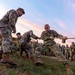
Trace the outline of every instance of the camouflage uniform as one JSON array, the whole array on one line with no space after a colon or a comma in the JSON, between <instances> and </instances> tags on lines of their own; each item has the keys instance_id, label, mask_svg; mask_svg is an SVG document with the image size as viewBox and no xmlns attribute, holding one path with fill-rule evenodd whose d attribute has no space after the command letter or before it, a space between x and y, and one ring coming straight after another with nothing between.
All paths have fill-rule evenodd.
<instances>
[{"instance_id":1,"label":"camouflage uniform","mask_svg":"<svg viewBox=\"0 0 75 75\"><path fill-rule=\"evenodd\" d=\"M50 49L46 46L42 44L43 45L41 45L37 47L36 47L35 51L39 51L41 54L42 55L49 55L53 53L50 53Z\"/></svg>"},{"instance_id":2,"label":"camouflage uniform","mask_svg":"<svg viewBox=\"0 0 75 75\"><path fill-rule=\"evenodd\" d=\"M2 59L2 53L3 55L2 46L2 41L0 37L0 59Z\"/></svg>"},{"instance_id":3,"label":"camouflage uniform","mask_svg":"<svg viewBox=\"0 0 75 75\"><path fill-rule=\"evenodd\" d=\"M34 51L35 54L35 50L38 46L39 48L40 43L39 45L38 41L34 41L33 43L32 41L32 47Z\"/></svg>"},{"instance_id":4,"label":"camouflage uniform","mask_svg":"<svg viewBox=\"0 0 75 75\"><path fill-rule=\"evenodd\" d=\"M62 45L61 52L62 50L63 55L65 55L65 45Z\"/></svg>"},{"instance_id":5,"label":"camouflage uniform","mask_svg":"<svg viewBox=\"0 0 75 75\"><path fill-rule=\"evenodd\" d=\"M20 40L22 37L20 32L19 32L15 35L17 36L16 40L16 44L19 52L20 48Z\"/></svg>"},{"instance_id":6,"label":"camouflage uniform","mask_svg":"<svg viewBox=\"0 0 75 75\"><path fill-rule=\"evenodd\" d=\"M71 52L71 60L73 61L75 58L75 44L73 44L70 46Z\"/></svg>"},{"instance_id":7,"label":"camouflage uniform","mask_svg":"<svg viewBox=\"0 0 75 75\"><path fill-rule=\"evenodd\" d=\"M16 30L15 25L17 21L18 16L15 10L11 9L13 10L8 11L3 17L0 21L0 34L2 37L2 45L3 53L10 52L11 52L11 45L10 45L12 41L12 35L11 37L12 30Z\"/></svg>"},{"instance_id":8,"label":"camouflage uniform","mask_svg":"<svg viewBox=\"0 0 75 75\"><path fill-rule=\"evenodd\" d=\"M44 45L49 48L50 48L50 49L55 55L58 59L59 60L64 62L67 61L66 59L60 50L61 49L57 46L55 41L54 40L55 37L60 38L64 37L63 36L59 34L55 31L53 30L49 30L48 32L44 31L42 32L41 37L44 42Z\"/></svg>"},{"instance_id":9,"label":"camouflage uniform","mask_svg":"<svg viewBox=\"0 0 75 75\"><path fill-rule=\"evenodd\" d=\"M65 49L65 53L66 59L68 59L69 61L70 57L70 49L68 45L66 45Z\"/></svg>"},{"instance_id":10,"label":"camouflage uniform","mask_svg":"<svg viewBox=\"0 0 75 75\"><path fill-rule=\"evenodd\" d=\"M39 38L35 35L34 34L30 35L31 34L29 33L33 31L27 31L29 32L25 32L22 37L20 41L21 46L21 52L20 52L21 54L22 50L25 51L26 55L30 57L32 57L34 52L33 53L32 47L30 41L31 41L31 37L35 39L37 39Z\"/></svg>"}]
</instances>

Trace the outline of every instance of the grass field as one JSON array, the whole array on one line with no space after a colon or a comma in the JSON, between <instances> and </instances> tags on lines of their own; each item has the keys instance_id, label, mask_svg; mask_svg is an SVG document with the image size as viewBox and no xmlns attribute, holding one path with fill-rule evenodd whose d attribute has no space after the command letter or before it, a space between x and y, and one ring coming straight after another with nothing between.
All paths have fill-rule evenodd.
<instances>
[{"instance_id":1,"label":"grass field","mask_svg":"<svg viewBox=\"0 0 75 75\"><path fill-rule=\"evenodd\" d=\"M16 63L18 64L17 68L13 69L15 68L11 69L13 68L8 68L4 66L1 64L0 65L0 75L67 75L66 72L64 64L63 66L62 64L63 63L61 63L58 61L51 58L43 57L41 57L41 58L44 63L44 65L42 66L36 66L33 64L35 63L30 60L23 58L20 57L15 55L11 55L11 56ZM70 75L75 75L75 62L71 62L70 64L73 72L74 73Z\"/></svg>"}]
</instances>

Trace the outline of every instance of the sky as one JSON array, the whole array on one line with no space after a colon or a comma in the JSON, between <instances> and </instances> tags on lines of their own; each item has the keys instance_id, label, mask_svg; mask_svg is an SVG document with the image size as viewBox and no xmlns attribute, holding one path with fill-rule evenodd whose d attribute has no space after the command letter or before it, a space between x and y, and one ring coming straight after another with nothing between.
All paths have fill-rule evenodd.
<instances>
[{"instance_id":1,"label":"sky","mask_svg":"<svg viewBox=\"0 0 75 75\"><path fill-rule=\"evenodd\" d=\"M18 7L22 7L25 11L25 15L24 15L18 19L17 24L16 22L16 26L17 32L21 32L21 34L22 34L29 30L33 30L34 34L37 34L35 35L40 36L42 31L44 30L44 26L45 24L49 24L51 28L51 29L56 31L60 34L61 34L70 38L70 37L73 38L75 37L75 0L0 0L0 19L2 18L5 13L11 9L15 9L15 11ZM75 42L75 40L73 39L68 39L65 44L69 44L70 46L71 42ZM57 39L55 41L58 43L65 45L64 44L60 42L62 41ZM15 36L15 34L12 35Z\"/></svg>"}]
</instances>

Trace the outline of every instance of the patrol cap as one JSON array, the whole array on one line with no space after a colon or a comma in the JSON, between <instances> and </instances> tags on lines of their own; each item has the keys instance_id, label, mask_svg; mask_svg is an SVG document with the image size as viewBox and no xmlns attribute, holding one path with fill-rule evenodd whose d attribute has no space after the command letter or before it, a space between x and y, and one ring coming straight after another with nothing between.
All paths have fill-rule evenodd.
<instances>
[{"instance_id":1,"label":"patrol cap","mask_svg":"<svg viewBox=\"0 0 75 75\"><path fill-rule=\"evenodd\" d=\"M25 12L23 8L19 8L16 10L19 10L23 12L24 15L25 13Z\"/></svg>"}]
</instances>

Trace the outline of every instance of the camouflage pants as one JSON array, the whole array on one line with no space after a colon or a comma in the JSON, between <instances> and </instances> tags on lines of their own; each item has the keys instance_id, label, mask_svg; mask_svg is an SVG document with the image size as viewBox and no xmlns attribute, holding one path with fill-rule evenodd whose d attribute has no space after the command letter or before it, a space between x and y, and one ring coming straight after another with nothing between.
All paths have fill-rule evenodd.
<instances>
[{"instance_id":1,"label":"camouflage pants","mask_svg":"<svg viewBox=\"0 0 75 75\"><path fill-rule=\"evenodd\" d=\"M51 49L51 50L55 55L59 61L67 61L66 58L60 50L60 48L55 44L51 46L48 47Z\"/></svg>"},{"instance_id":2,"label":"camouflage pants","mask_svg":"<svg viewBox=\"0 0 75 75\"><path fill-rule=\"evenodd\" d=\"M0 28L0 34L2 38L2 47L3 53L10 52L11 52L11 43L12 39L11 34L11 30L7 28Z\"/></svg>"},{"instance_id":3,"label":"camouflage pants","mask_svg":"<svg viewBox=\"0 0 75 75\"><path fill-rule=\"evenodd\" d=\"M24 51L26 54L27 55L30 57L33 57L33 53L34 53L32 49L31 44L27 43L29 44L21 44L21 49L20 53L22 53Z\"/></svg>"},{"instance_id":4,"label":"camouflage pants","mask_svg":"<svg viewBox=\"0 0 75 75\"><path fill-rule=\"evenodd\" d=\"M49 49L50 47L50 50L54 53L58 60L63 62L63 63L67 62L67 60L65 56L63 54L60 49L57 45L55 41L53 41L49 40L51 41L46 41L45 44Z\"/></svg>"}]
</instances>

